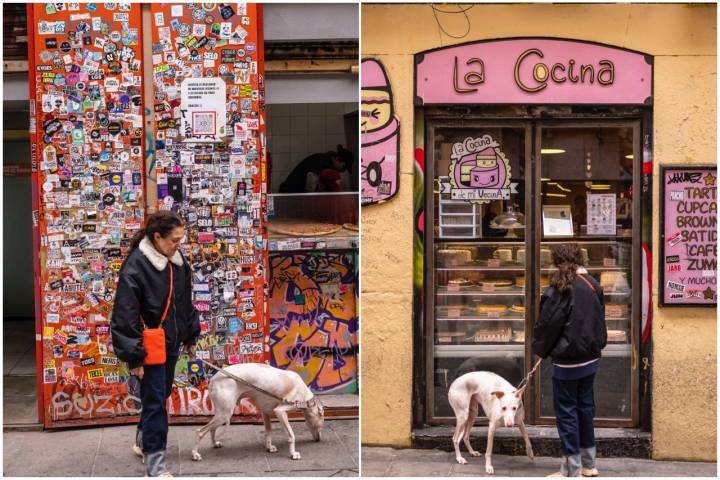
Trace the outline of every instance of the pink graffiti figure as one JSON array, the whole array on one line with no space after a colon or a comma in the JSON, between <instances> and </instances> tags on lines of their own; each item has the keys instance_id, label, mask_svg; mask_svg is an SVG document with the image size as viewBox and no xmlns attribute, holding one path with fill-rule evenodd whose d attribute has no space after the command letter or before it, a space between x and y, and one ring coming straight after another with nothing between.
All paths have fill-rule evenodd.
<instances>
[{"instance_id":1,"label":"pink graffiti figure","mask_svg":"<svg viewBox=\"0 0 720 480\"><path fill-rule=\"evenodd\" d=\"M391 198L397 193L399 181L399 123L394 114L392 92L387 75L381 63L373 59L365 59L361 65L361 167L361 203L366 205L384 202Z\"/></svg>"}]
</instances>

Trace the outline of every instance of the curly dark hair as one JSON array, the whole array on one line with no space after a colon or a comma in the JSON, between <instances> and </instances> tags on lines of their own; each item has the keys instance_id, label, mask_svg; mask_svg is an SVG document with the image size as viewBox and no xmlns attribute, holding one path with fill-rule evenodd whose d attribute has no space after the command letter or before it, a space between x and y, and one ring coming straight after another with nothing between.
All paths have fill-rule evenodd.
<instances>
[{"instance_id":1,"label":"curly dark hair","mask_svg":"<svg viewBox=\"0 0 720 480\"><path fill-rule=\"evenodd\" d=\"M147 217L147 222L145 228L138 230L132 238L128 254L138 247L143 238L147 237L152 241L154 237L154 233L159 233L162 238L167 237L175 228L184 226L186 224L177 213L167 210L161 210Z\"/></svg>"},{"instance_id":2,"label":"curly dark hair","mask_svg":"<svg viewBox=\"0 0 720 480\"><path fill-rule=\"evenodd\" d=\"M576 276L576 270L584 264L582 253L577 243L568 243L566 244L561 244L553 248L552 253L552 259L553 263L558 269L551 279L551 285L555 286L560 292L571 291L573 287Z\"/></svg>"}]
</instances>

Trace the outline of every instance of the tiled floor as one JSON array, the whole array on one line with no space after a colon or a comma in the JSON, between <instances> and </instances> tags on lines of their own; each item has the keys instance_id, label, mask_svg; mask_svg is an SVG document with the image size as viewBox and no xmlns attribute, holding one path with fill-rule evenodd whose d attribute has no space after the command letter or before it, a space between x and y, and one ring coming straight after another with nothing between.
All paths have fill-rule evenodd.
<instances>
[{"instance_id":1,"label":"tiled floor","mask_svg":"<svg viewBox=\"0 0 720 480\"><path fill-rule=\"evenodd\" d=\"M34 339L35 329L33 320L19 320L4 318L3 323L3 399L4 425L25 425L38 423L37 407L35 345Z\"/></svg>"}]
</instances>

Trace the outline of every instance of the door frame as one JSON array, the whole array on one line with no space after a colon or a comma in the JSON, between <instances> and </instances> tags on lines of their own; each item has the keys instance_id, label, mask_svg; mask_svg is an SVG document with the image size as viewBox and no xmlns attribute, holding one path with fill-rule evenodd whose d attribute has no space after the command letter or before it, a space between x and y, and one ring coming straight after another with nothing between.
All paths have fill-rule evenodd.
<instances>
[{"instance_id":1,"label":"door frame","mask_svg":"<svg viewBox=\"0 0 720 480\"><path fill-rule=\"evenodd\" d=\"M416 118L422 119L416 132L424 148L424 219L423 264L422 308L415 317L416 345L422 345L422 350L414 355L414 391L420 394L413 400L414 426L435 425L446 425L454 423L453 417L433 417L434 353L434 292L430 291L434 284L434 208L435 174L433 141L435 128L483 124L495 127L516 127L524 125L526 129L526 160L525 164L526 192L526 220L525 241L533 241L539 229L540 178L540 162L534 157L539 150L540 128L581 126L586 127L633 126L633 200L632 253L633 283L639 286L641 274L643 217L642 212L643 146L641 140L648 127L646 123L652 118L648 108L629 106L552 106L478 105L473 107L431 106L416 109ZM599 427L636 427L647 414L639 411L644 403L641 399L638 359L640 350L642 288L633 288L633 309L631 324L631 420L597 418L595 424ZM555 419L539 416L539 375L528 386L531 408L525 409L531 414L527 424L552 425ZM539 239L533 248L526 248L527 258L526 277L535 285L539 280L539 270L535 269L540 249ZM526 335L524 364L527 373L531 367L532 360L530 336ZM526 305L539 305L540 292L526 288ZM537 313L533 311L526 316L526 332L530 331ZM477 419L475 425L487 425L487 418ZM536 205L530 205L534 194ZM535 232L531 236L531 225Z\"/></svg>"}]
</instances>

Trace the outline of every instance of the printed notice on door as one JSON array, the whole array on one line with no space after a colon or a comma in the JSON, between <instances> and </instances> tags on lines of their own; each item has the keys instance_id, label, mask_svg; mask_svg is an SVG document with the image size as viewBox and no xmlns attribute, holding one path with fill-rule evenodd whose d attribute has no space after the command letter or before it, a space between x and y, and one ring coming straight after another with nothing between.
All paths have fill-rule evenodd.
<instances>
[{"instance_id":1,"label":"printed notice on door","mask_svg":"<svg viewBox=\"0 0 720 480\"><path fill-rule=\"evenodd\" d=\"M603 235L612 236L616 235L616 194L587 194L587 235Z\"/></svg>"},{"instance_id":2,"label":"printed notice on door","mask_svg":"<svg viewBox=\"0 0 720 480\"><path fill-rule=\"evenodd\" d=\"M686 167L680 168L673 168L662 169L663 208L662 229L661 285L662 305L717 305L717 173L715 168Z\"/></svg>"},{"instance_id":3,"label":"printed notice on door","mask_svg":"<svg viewBox=\"0 0 720 480\"><path fill-rule=\"evenodd\" d=\"M184 80L181 85L181 112L182 116L181 131L185 141L202 142L210 142L221 141L226 135L226 84L222 78L212 77L208 78L189 78Z\"/></svg>"}]
</instances>

